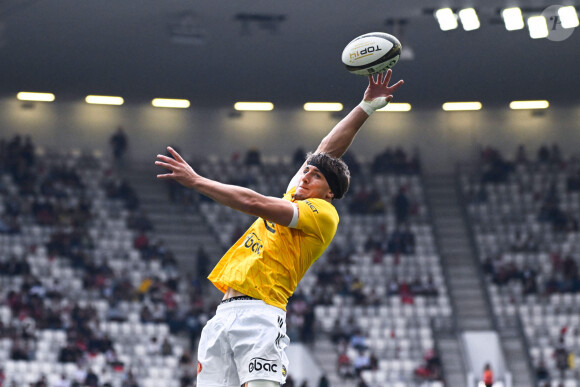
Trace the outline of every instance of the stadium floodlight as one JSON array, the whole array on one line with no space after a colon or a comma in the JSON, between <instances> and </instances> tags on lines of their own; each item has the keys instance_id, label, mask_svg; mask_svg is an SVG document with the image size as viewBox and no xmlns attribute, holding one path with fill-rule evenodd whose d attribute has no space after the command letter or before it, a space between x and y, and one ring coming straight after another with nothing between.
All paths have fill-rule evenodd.
<instances>
[{"instance_id":1,"label":"stadium floodlight","mask_svg":"<svg viewBox=\"0 0 580 387\"><path fill-rule=\"evenodd\" d=\"M474 101L472 102L447 102L442 105L443 110L448 111L472 111L481 110L482 106L481 102Z\"/></svg>"},{"instance_id":2,"label":"stadium floodlight","mask_svg":"<svg viewBox=\"0 0 580 387\"><path fill-rule=\"evenodd\" d=\"M411 104L407 103L395 103L391 102L384 107L380 109L377 110L377 112L407 112L411 110Z\"/></svg>"},{"instance_id":3,"label":"stadium floodlight","mask_svg":"<svg viewBox=\"0 0 580 387\"><path fill-rule=\"evenodd\" d=\"M530 36L533 39L546 38L549 34L548 26L545 16L533 16L528 18L527 22Z\"/></svg>"},{"instance_id":4,"label":"stadium floodlight","mask_svg":"<svg viewBox=\"0 0 580 387\"><path fill-rule=\"evenodd\" d=\"M112 105L123 105L124 101L123 97L113 96L92 95L88 95L85 99L85 101L89 104Z\"/></svg>"},{"instance_id":5,"label":"stadium floodlight","mask_svg":"<svg viewBox=\"0 0 580 387\"><path fill-rule=\"evenodd\" d=\"M305 103L303 107L305 111L326 111L335 112L342 111L344 106L340 103L328 102L307 102L309 103Z\"/></svg>"},{"instance_id":6,"label":"stadium floodlight","mask_svg":"<svg viewBox=\"0 0 580 387\"><path fill-rule=\"evenodd\" d=\"M566 29L578 27L580 24L577 12L574 6L566 6L559 8L558 13L561 23L562 28L566 28Z\"/></svg>"},{"instance_id":7,"label":"stadium floodlight","mask_svg":"<svg viewBox=\"0 0 580 387\"><path fill-rule=\"evenodd\" d=\"M19 92L17 95L17 99L23 101L46 102L52 102L55 100L55 96L53 93L35 92Z\"/></svg>"},{"instance_id":8,"label":"stadium floodlight","mask_svg":"<svg viewBox=\"0 0 580 387\"><path fill-rule=\"evenodd\" d=\"M521 9L518 7L513 7L511 8L507 8L502 11L502 17L504 21L505 27L508 31L519 30L524 28L525 26L523 15Z\"/></svg>"},{"instance_id":9,"label":"stadium floodlight","mask_svg":"<svg viewBox=\"0 0 580 387\"><path fill-rule=\"evenodd\" d=\"M185 99L170 99L160 98L156 98L152 100L152 104L154 107L171 108L188 108L190 105L190 101Z\"/></svg>"},{"instance_id":10,"label":"stadium floodlight","mask_svg":"<svg viewBox=\"0 0 580 387\"><path fill-rule=\"evenodd\" d=\"M547 109L549 106L549 102L546 100L530 100L528 101L512 101L509 106L510 106L510 109L515 110L538 109Z\"/></svg>"},{"instance_id":11,"label":"stadium floodlight","mask_svg":"<svg viewBox=\"0 0 580 387\"><path fill-rule=\"evenodd\" d=\"M474 8L466 8L458 11L459 18L465 31L470 31L478 29L480 26L480 22L476 12Z\"/></svg>"},{"instance_id":12,"label":"stadium floodlight","mask_svg":"<svg viewBox=\"0 0 580 387\"><path fill-rule=\"evenodd\" d=\"M238 111L270 111L274 109L274 107L273 103L269 102L238 102L234 104L234 109Z\"/></svg>"},{"instance_id":13,"label":"stadium floodlight","mask_svg":"<svg viewBox=\"0 0 580 387\"><path fill-rule=\"evenodd\" d=\"M451 8L442 8L435 11L435 16L438 21L441 30L446 31L458 28L457 16L453 12Z\"/></svg>"}]
</instances>

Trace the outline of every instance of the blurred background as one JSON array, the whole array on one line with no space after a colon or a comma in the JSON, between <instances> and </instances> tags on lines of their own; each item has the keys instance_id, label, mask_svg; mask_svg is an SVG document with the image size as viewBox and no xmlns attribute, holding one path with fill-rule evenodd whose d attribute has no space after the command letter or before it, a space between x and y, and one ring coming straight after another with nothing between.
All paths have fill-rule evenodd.
<instances>
[{"instance_id":1,"label":"blurred background","mask_svg":"<svg viewBox=\"0 0 580 387\"><path fill-rule=\"evenodd\" d=\"M304 157L362 98L368 79L348 73L340 59L344 45L361 34L380 30L397 36L404 47L392 78L406 80L387 110L375 113L366 123L345 157L354 177L348 196L336 203L341 220L335 242L306 275L289 304L287 322L292 344L289 386L478 386L488 364L496 386L577 386L580 382L575 358L580 352L580 229L580 163L578 159L580 108L578 11L576 2L516 1L296 1L289 4L266 1L100 1L0 0L0 386L194 386L197 339L222 296L205 278L215 263L253 220L181 187L156 180L155 157L169 145L176 147L201 174L224 182L246 186L268 195L281 196ZM311 112L306 103L329 103ZM263 103L245 109L238 102Z\"/></svg>"}]
</instances>

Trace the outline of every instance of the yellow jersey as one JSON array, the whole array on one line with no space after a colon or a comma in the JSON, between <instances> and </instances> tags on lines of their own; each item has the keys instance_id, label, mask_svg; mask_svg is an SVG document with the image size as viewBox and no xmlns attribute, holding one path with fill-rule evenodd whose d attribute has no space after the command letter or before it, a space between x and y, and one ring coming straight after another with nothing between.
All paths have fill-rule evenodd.
<instances>
[{"instance_id":1,"label":"yellow jersey","mask_svg":"<svg viewBox=\"0 0 580 387\"><path fill-rule=\"evenodd\" d=\"M308 269L323 253L334 237L339 220L338 213L332 204L323 199L311 198L304 200L294 200L295 186L284 195L283 199L296 203L300 212L296 229L278 225L260 218L256 220L244 234L224 255L207 278L220 290L224 293L228 287L251 297L263 300L266 303L285 310L289 298Z\"/></svg>"}]
</instances>

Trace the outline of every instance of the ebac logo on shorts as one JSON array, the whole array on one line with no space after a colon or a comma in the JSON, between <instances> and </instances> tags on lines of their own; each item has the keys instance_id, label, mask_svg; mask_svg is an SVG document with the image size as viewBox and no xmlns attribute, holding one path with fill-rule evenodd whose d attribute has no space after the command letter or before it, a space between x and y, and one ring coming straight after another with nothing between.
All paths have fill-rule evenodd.
<instances>
[{"instance_id":1,"label":"ebac logo on shorts","mask_svg":"<svg viewBox=\"0 0 580 387\"><path fill-rule=\"evenodd\" d=\"M257 372L261 371L272 372L277 372L277 367L276 360L270 360L262 358L251 358L249 365L249 372L251 373L255 371Z\"/></svg>"},{"instance_id":2,"label":"ebac logo on shorts","mask_svg":"<svg viewBox=\"0 0 580 387\"><path fill-rule=\"evenodd\" d=\"M199 375L202 370L202 365L198 360L197 367L197 375Z\"/></svg>"}]
</instances>

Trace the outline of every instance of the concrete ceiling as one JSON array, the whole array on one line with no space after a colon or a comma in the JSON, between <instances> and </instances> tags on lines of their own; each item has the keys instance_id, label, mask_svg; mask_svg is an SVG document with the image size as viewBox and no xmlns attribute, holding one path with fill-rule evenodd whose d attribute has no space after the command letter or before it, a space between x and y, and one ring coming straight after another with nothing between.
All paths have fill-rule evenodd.
<instances>
[{"instance_id":1,"label":"concrete ceiling","mask_svg":"<svg viewBox=\"0 0 580 387\"><path fill-rule=\"evenodd\" d=\"M90 94L122 95L127 103L145 101L156 97L189 98L194 106L229 107L237 100L268 100L280 107L300 106L307 101L339 101L351 106L361 98L366 82L365 78L349 74L342 65L340 55L345 44L358 35L376 30L394 33L401 38L404 50L412 47L415 59L398 62L393 77L407 82L396 98L420 107L437 107L448 100L481 100L487 105L504 105L515 99L548 99L554 104L579 104L580 30L561 41L531 39L526 30L507 32L498 17L498 10L510 4L541 10L549 5L544 1L488 0L441 0L437 1L399 0L296 0L292 1L250 0L0 0L0 96L11 96L20 91L52 91L59 100L78 99ZM478 10L482 24L479 30L468 32L461 29L442 33L429 10L442 5L460 8L470 4ZM395 31L389 20L405 20L403 28Z\"/></svg>"}]
</instances>

